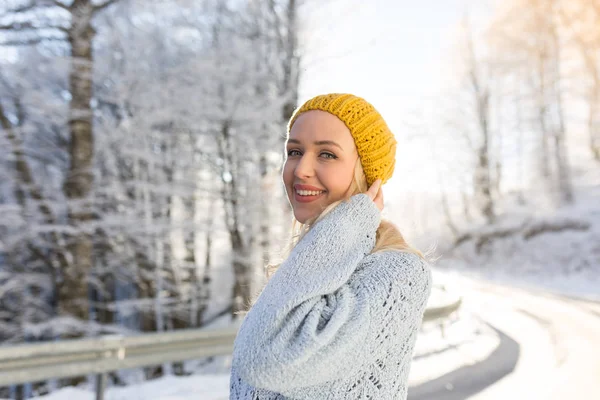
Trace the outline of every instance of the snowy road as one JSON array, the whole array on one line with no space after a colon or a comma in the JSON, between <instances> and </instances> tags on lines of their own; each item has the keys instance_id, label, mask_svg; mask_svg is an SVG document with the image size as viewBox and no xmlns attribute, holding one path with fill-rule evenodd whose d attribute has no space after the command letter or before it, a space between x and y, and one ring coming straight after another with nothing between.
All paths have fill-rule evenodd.
<instances>
[{"instance_id":1,"label":"snowy road","mask_svg":"<svg viewBox=\"0 0 600 400\"><path fill-rule=\"evenodd\" d=\"M535 291L525 290L476 281L461 279L461 290L464 295L464 307L478 316L500 332L501 345L484 363L464 367L433 381L409 391L409 398L413 400L436 399L452 400L456 399L485 400L525 399L548 400L568 399L589 400L600 399L600 304Z\"/></svg>"}]
</instances>

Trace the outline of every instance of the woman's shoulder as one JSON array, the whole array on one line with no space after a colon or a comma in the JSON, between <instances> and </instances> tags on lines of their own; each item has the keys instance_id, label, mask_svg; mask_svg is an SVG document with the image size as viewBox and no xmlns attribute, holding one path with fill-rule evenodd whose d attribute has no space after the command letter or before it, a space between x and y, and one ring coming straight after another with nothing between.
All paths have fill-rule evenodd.
<instances>
[{"instance_id":1,"label":"woman's shoulder","mask_svg":"<svg viewBox=\"0 0 600 400\"><path fill-rule=\"evenodd\" d=\"M389 268L396 269L419 270L423 272L428 272L431 268L429 262L419 255L413 252L396 249L388 249L375 252L368 255L365 259L365 261L385 266Z\"/></svg>"},{"instance_id":2,"label":"woman's shoulder","mask_svg":"<svg viewBox=\"0 0 600 400\"><path fill-rule=\"evenodd\" d=\"M417 254L406 251L392 249L380 251L370 254L364 259L365 266L363 272L365 278L369 277L381 283L408 285L409 287L418 288L427 292L430 290L432 283L432 275L430 263Z\"/></svg>"}]
</instances>

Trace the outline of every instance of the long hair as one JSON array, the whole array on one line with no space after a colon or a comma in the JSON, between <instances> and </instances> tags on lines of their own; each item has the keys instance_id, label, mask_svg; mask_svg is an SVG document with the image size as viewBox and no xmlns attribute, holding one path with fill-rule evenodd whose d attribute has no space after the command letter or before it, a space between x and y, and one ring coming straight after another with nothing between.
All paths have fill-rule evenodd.
<instances>
[{"instance_id":1,"label":"long hair","mask_svg":"<svg viewBox=\"0 0 600 400\"><path fill-rule=\"evenodd\" d=\"M359 158L355 165L354 174L349 191L350 195L346 199L342 199L334 202L329 205L317 216L303 223L301 223L294 218L291 230L291 236L287 246L284 250L285 258L287 258L293 249L310 230L312 226L322 219L341 202L356 194L365 193L368 189L367 179L365 175ZM376 233L376 242L371 254L386 250L398 250L415 254L427 261L423 253L408 244L399 230L392 222L382 219ZM267 280L277 271L281 263L270 264L265 267L265 273ZM248 309L253 305L264 288L264 285L251 301ZM244 314L248 311L239 313Z\"/></svg>"}]
</instances>

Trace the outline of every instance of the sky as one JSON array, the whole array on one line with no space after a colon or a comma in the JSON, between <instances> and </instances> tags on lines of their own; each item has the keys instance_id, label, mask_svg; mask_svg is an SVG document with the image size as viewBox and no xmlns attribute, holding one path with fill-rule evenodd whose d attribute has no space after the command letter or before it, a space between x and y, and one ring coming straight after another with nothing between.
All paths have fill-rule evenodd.
<instances>
[{"instance_id":1,"label":"sky","mask_svg":"<svg viewBox=\"0 0 600 400\"><path fill-rule=\"evenodd\" d=\"M327 6L307 10L312 21L307 22L306 45L306 61L302 69L301 96L308 97L323 91L346 90L362 95L387 114L393 114L395 104L405 108L414 103L414 97L421 97L438 84L440 73L440 63L452 46L452 35L465 9L463 0L427 0L420 2L401 0L375 0L368 2L334 0ZM387 115L388 119L393 119L393 115Z\"/></svg>"},{"instance_id":2,"label":"sky","mask_svg":"<svg viewBox=\"0 0 600 400\"><path fill-rule=\"evenodd\" d=\"M448 72L445 63L452 52L456 29L465 11L465 0L426 0L419 2L404 0L375 0L367 2L354 0L335 0L316 7L306 6L306 32L303 38L305 58L301 70L300 103L317 94L331 92L349 92L362 97L374 105L383 116L399 141L396 158L396 169L393 177L384 187L390 195L386 199L392 199L406 192L437 192L437 175L432 162L432 154L428 141L414 140L415 132L408 132L406 122L414 119L415 113L424 110L439 91Z\"/></svg>"}]
</instances>

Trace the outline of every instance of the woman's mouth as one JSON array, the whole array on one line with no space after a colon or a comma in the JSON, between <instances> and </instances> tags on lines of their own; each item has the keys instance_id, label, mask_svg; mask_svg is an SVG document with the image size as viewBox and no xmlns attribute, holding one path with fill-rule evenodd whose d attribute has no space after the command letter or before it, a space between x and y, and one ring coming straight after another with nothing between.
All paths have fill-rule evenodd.
<instances>
[{"instance_id":1,"label":"woman's mouth","mask_svg":"<svg viewBox=\"0 0 600 400\"><path fill-rule=\"evenodd\" d=\"M322 196L327 191L312 191L298 190L294 189L294 197L297 202L304 203L308 203L314 201Z\"/></svg>"}]
</instances>

